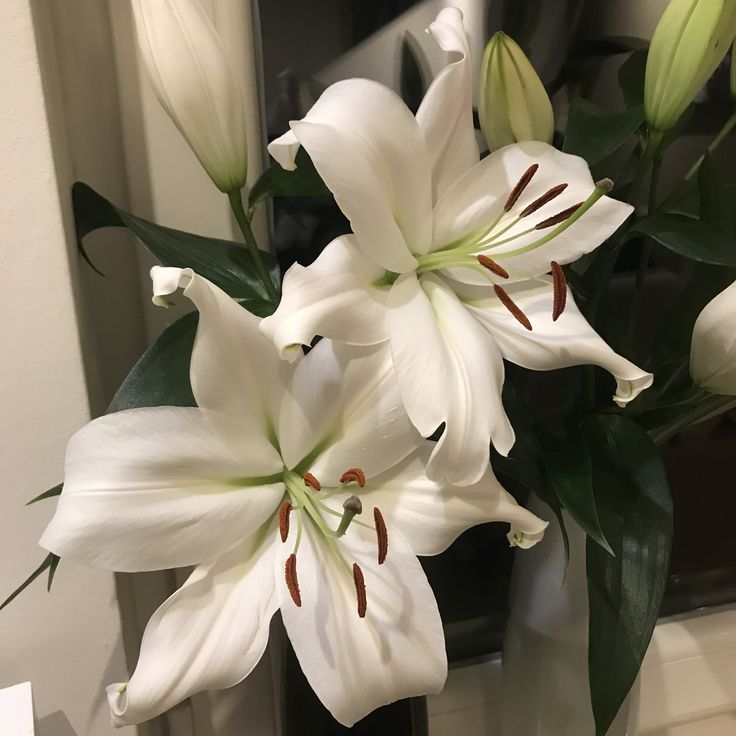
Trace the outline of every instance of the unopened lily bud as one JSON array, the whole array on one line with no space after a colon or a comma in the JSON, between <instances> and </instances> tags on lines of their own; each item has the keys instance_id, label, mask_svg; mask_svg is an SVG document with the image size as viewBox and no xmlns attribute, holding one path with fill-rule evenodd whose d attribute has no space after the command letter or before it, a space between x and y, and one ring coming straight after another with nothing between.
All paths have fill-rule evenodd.
<instances>
[{"instance_id":1,"label":"unopened lily bud","mask_svg":"<svg viewBox=\"0 0 736 736\"><path fill-rule=\"evenodd\" d=\"M645 79L645 110L648 123L656 131L663 132L672 128L726 55L736 33L736 0L671 0L655 29L647 60Z\"/></svg>"},{"instance_id":2,"label":"unopened lily bud","mask_svg":"<svg viewBox=\"0 0 736 736\"><path fill-rule=\"evenodd\" d=\"M481 66L479 108L480 124L491 151L516 142L533 140L551 143L554 131L554 118L551 102L541 81L529 60L515 41L503 33L498 31L491 39L486 47Z\"/></svg>"},{"instance_id":3,"label":"unopened lily bud","mask_svg":"<svg viewBox=\"0 0 736 736\"><path fill-rule=\"evenodd\" d=\"M695 323L692 336L690 364L690 374L695 383L715 394L736 395L736 333L733 328L736 321L736 282L723 291L707 304L698 317Z\"/></svg>"},{"instance_id":4,"label":"unopened lily bud","mask_svg":"<svg viewBox=\"0 0 736 736\"><path fill-rule=\"evenodd\" d=\"M138 41L149 79L159 100L217 187L224 192L237 191L245 185L247 171L247 148L245 114L241 90L219 35L199 0L132 0Z\"/></svg>"}]
</instances>

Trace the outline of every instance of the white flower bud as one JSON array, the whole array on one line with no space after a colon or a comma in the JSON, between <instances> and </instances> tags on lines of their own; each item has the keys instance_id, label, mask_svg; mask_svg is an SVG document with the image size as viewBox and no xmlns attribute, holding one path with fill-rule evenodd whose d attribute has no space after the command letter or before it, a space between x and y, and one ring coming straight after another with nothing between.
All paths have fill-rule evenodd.
<instances>
[{"instance_id":1,"label":"white flower bud","mask_svg":"<svg viewBox=\"0 0 736 736\"><path fill-rule=\"evenodd\" d=\"M515 41L503 33L498 31L491 39L486 47L481 66L479 108L480 124L491 151L512 143L533 140L551 143L554 131L554 118L551 102L539 77L527 57Z\"/></svg>"},{"instance_id":2,"label":"white flower bud","mask_svg":"<svg viewBox=\"0 0 736 736\"><path fill-rule=\"evenodd\" d=\"M671 0L655 29L647 60L645 80L645 108L647 121L654 130L662 132L671 129L725 56L736 34L736 0Z\"/></svg>"},{"instance_id":3,"label":"white flower bud","mask_svg":"<svg viewBox=\"0 0 736 736\"><path fill-rule=\"evenodd\" d=\"M726 395L736 395L736 331L733 327L736 323L736 283L734 283L709 302L699 315L695 323L692 336L690 364L690 374L695 382L712 393Z\"/></svg>"},{"instance_id":4,"label":"white flower bud","mask_svg":"<svg viewBox=\"0 0 736 736\"><path fill-rule=\"evenodd\" d=\"M239 190L245 185L247 171L247 148L245 114L241 90L219 35L199 0L132 0L138 41L149 78L159 100L217 187L224 192Z\"/></svg>"}]
</instances>

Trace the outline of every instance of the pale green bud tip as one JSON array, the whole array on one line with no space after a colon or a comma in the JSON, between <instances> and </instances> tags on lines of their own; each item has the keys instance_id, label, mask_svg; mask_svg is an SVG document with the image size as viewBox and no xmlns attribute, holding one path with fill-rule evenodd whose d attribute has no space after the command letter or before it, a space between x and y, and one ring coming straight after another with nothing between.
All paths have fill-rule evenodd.
<instances>
[{"instance_id":1,"label":"pale green bud tip","mask_svg":"<svg viewBox=\"0 0 736 736\"><path fill-rule=\"evenodd\" d=\"M128 686L128 683L122 683L115 689L117 694L120 695L124 694L127 690Z\"/></svg>"}]
</instances>

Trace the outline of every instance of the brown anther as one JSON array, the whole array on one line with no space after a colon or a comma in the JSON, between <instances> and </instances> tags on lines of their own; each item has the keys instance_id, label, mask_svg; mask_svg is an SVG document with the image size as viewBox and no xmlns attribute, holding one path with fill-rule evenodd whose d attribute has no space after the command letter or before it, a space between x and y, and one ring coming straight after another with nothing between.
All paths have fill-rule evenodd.
<instances>
[{"instance_id":1,"label":"brown anther","mask_svg":"<svg viewBox=\"0 0 736 736\"><path fill-rule=\"evenodd\" d=\"M285 578L288 590L294 603L297 607L301 607L302 604L297 575L296 562L296 555L291 553L285 564Z\"/></svg>"},{"instance_id":2,"label":"brown anther","mask_svg":"<svg viewBox=\"0 0 736 736\"><path fill-rule=\"evenodd\" d=\"M501 302L506 308L527 330L531 331L532 327L531 323L525 314L516 304L502 287L498 285L494 285L494 291Z\"/></svg>"},{"instance_id":3,"label":"brown anther","mask_svg":"<svg viewBox=\"0 0 736 736\"><path fill-rule=\"evenodd\" d=\"M562 211L551 217L544 220L536 225L534 229L538 230L545 229L561 223L568 219L572 215L584 204L580 202Z\"/></svg>"},{"instance_id":4,"label":"brown anther","mask_svg":"<svg viewBox=\"0 0 736 736\"><path fill-rule=\"evenodd\" d=\"M350 468L343 473L340 478L340 484L348 484L351 482L358 482L359 487L363 488L366 482L365 475L362 469L355 467L357 468Z\"/></svg>"},{"instance_id":5,"label":"brown anther","mask_svg":"<svg viewBox=\"0 0 736 736\"><path fill-rule=\"evenodd\" d=\"M561 316L565 309L567 296L567 283L563 268L555 261L551 261L551 270L553 281L553 305L552 318L554 322Z\"/></svg>"},{"instance_id":6,"label":"brown anther","mask_svg":"<svg viewBox=\"0 0 736 736\"><path fill-rule=\"evenodd\" d=\"M279 528L281 541L285 542L289 534L290 522L290 513L292 510L292 505L288 500L284 500L279 509L278 515L279 519Z\"/></svg>"},{"instance_id":7,"label":"brown anther","mask_svg":"<svg viewBox=\"0 0 736 736\"><path fill-rule=\"evenodd\" d=\"M374 521L376 529L378 549L378 564L380 565L384 563L387 557L388 547L388 534L386 525L382 514L378 508L374 506Z\"/></svg>"},{"instance_id":8,"label":"brown anther","mask_svg":"<svg viewBox=\"0 0 736 736\"><path fill-rule=\"evenodd\" d=\"M366 588L363 574L361 568L357 563L353 563L353 575L357 598L358 614L360 618L365 618L367 607L367 599Z\"/></svg>"},{"instance_id":9,"label":"brown anther","mask_svg":"<svg viewBox=\"0 0 736 736\"><path fill-rule=\"evenodd\" d=\"M525 217L535 212L554 199L566 189L568 185L566 183L562 183L553 187L530 204L520 213L519 217Z\"/></svg>"},{"instance_id":10,"label":"brown anther","mask_svg":"<svg viewBox=\"0 0 736 736\"><path fill-rule=\"evenodd\" d=\"M321 485L317 478L309 472L305 472L303 476L304 481L305 485L312 488L316 491L321 491Z\"/></svg>"},{"instance_id":11,"label":"brown anther","mask_svg":"<svg viewBox=\"0 0 736 736\"><path fill-rule=\"evenodd\" d=\"M539 165L535 163L530 166L522 176L512 190L504 206L504 211L509 212L510 211L532 179L539 167Z\"/></svg>"},{"instance_id":12,"label":"brown anther","mask_svg":"<svg viewBox=\"0 0 736 736\"><path fill-rule=\"evenodd\" d=\"M487 256L481 254L477 256L477 260L481 265L492 273L504 279L510 278L508 272L499 264Z\"/></svg>"}]
</instances>

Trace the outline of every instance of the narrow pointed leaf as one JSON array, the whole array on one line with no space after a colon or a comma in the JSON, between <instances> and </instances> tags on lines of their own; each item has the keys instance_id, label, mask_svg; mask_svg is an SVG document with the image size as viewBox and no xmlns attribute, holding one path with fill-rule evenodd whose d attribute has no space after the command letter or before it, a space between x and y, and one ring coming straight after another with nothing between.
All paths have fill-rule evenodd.
<instances>
[{"instance_id":1,"label":"narrow pointed leaf","mask_svg":"<svg viewBox=\"0 0 736 736\"><path fill-rule=\"evenodd\" d=\"M0 612L13 601L17 597L37 578L49 569L49 577L47 587L50 591L51 584L60 558L52 553L50 553L39 566L31 573L27 579L0 604Z\"/></svg>"},{"instance_id":2,"label":"narrow pointed leaf","mask_svg":"<svg viewBox=\"0 0 736 736\"><path fill-rule=\"evenodd\" d=\"M273 163L257 180L251 189L248 200L249 209L252 211L260 202L273 197L292 196L316 196L329 193L324 183L317 172L308 153L301 147L296 156L296 169L292 171L285 170L277 163Z\"/></svg>"},{"instance_id":3,"label":"narrow pointed leaf","mask_svg":"<svg viewBox=\"0 0 736 736\"><path fill-rule=\"evenodd\" d=\"M26 503L27 506L46 499L50 498L57 497L61 494L63 487L63 482L46 491L36 496Z\"/></svg>"}]
</instances>

